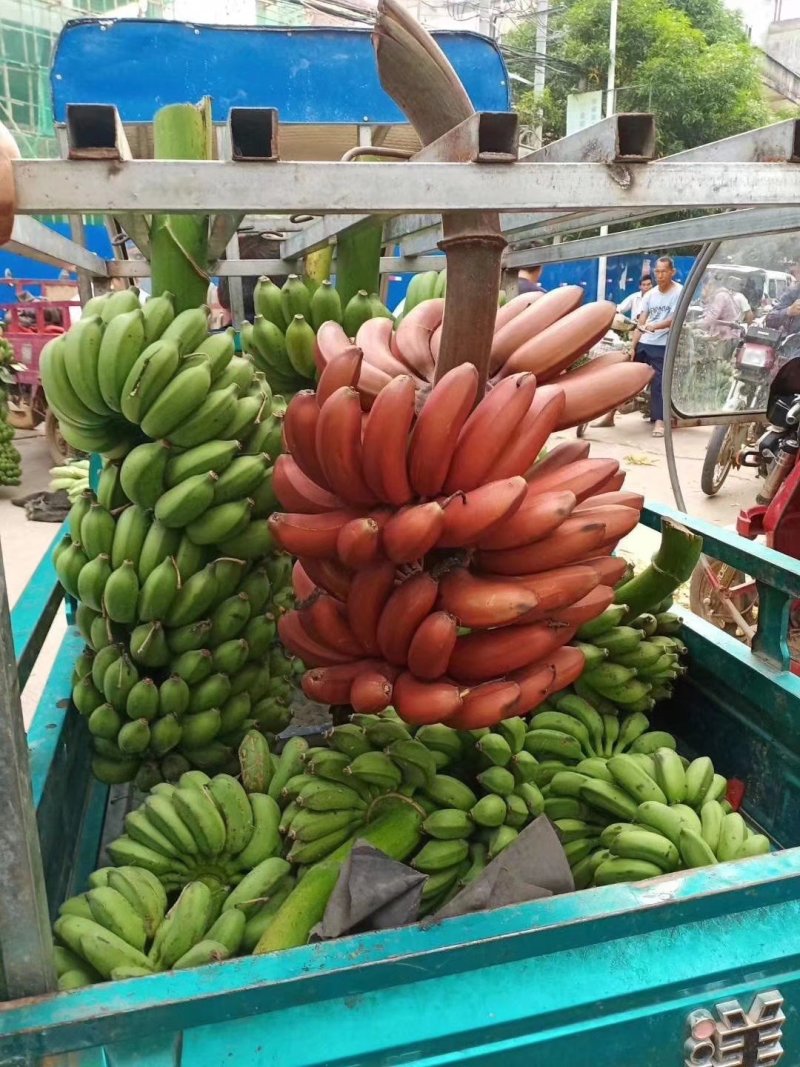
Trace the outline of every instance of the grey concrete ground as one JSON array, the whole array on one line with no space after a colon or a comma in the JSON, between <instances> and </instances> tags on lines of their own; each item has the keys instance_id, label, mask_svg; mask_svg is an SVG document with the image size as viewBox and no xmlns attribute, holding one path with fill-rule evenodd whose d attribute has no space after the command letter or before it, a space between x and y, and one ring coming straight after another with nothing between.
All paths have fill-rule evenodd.
<instances>
[{"instance_id":1,"label":"grey concrete ground","mask_svg":"<svg viewBox=\"0 0 800 1067\"><path fill-rule=\"evenodd\" d=\"M47 487L50 462L44 438L35 432L24 431L18 435L17 444L22 456L23 486L14 489L0 488L0 539L12 606L56 534L56 525L27 521L23 509L12 506L11 499ZM673 503L664 454L664 440L652 438L649 425L637 413L618 418L615 429L590 428L587 434L592 455L616 457L627 472L626 487L643 493L648 500ZM739 507L754 500L757 480L752 472L732 472L719 495L713 499L706 498L700 490L700 473L710 428L699 427L676 430L676 451L687 508L690 513L724 526L733 524ZM23 703L27 721L35 709L49 667L64 631L63 615L59 615L51 631L37 667L23 694ZM638 562L649 560L658 536L640 528L627 538L622 547L626 555ZM574 430L556 437L565 440L573 436Z\"/></svg>"}]
</instances>

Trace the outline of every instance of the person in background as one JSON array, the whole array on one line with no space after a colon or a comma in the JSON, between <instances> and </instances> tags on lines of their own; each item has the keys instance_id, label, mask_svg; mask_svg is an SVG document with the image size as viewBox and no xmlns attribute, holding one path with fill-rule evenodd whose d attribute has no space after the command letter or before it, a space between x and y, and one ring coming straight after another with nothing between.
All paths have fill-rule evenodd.
<instances>
[{"instance_id":1,"label":"person in background","mask_svg":"<svg viewBox=\"0 0 800 1067\"><path fill-rule=\"evenodd\" d=\"M739 321L740 309L728 285L729 280L723 274L713 274L709 280L704 291L705 310L697 325L716 339L729 340L739 336L734 324Z\"/></svg>"},{"instance_id":2,"label":"person in background","mask_svg":"<svg viewBox=\"0 0 800 1067\"><path fill-rule=\"evenodd\" d=\"M743 284L740 278L734 276L727 279L728 288L731 294L733 300L739 310L739 316L737 321L750 325L754 319L754 314L748 300L743 291Z\"/></svg>"},{"instance_id":3,"label":"person in background","mask_svg":"<svg viewBox=\"0 0 800 1067\"><path fill-rule=\"evenodd\" d=\"M536 292L542 293L546 292L540 282L542 271L542 265L534 265L527 268L520 269L518 273L518 294Z\"/></svg>"},{"instance_id":4,"label":"person in background","mask_svg":"<svg viewBox=\"0 0 800 1067\"><path fill-rule=\"evenodd\" d=\"M655 266L656 287L645 294L638 319L641 335L634 360L650 365L655 372L650 384L650 421L653 425L653 437L664 437L662 384L665 352L682 288L674 279L676 271L673 260L666 256L658 259Z\"/></svg>"},{"instance_id":5,"label":"person in background","mask_svg":"<svg viewBox=\"0 0 800 1067\"><path fill-rule=\"evenodd\" d=\"M795 280L795 284L786 289L766 316L765 323L769 328L781 330L784 335L800 331L800 261L791 265L789 269Z\"/></svg>"},{"instance_id":6,"label":"person in background","mask_svg":"<svg viewBox=\"0 0 800 1067\"><path fill-rule=\"evenodd\" d=\"M648 275L641 277L638 290L624 298L622 302L617 305L617 311L637 322L645 295L653 288L652 278ZM617 409L613 409L601 419L592 425L597 428L614 428ZM633 359L635 357L641 333L638 327L631 333L631 340Z\"/></svg>"}]
</instances>

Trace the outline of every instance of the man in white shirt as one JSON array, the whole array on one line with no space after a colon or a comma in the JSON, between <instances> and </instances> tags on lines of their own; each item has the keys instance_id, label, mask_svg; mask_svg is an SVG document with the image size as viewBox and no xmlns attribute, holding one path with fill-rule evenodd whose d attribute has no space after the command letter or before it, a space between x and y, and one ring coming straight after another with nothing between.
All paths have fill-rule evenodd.
<instances>
[{"instance_id":1,"label":"man in white shirt","mask_svg":"<svg viewBox=\"0 0 800 1067\"><path fill-rule=\"evenodd\" d=\"M642 277L639 284L639 289L625 298L617 306L617 311L636 321L641 313L641 308L645 295L653 288L653 282L650 276L648 275Z\"/></svg>"},{"instance_id":2,"label":"man in white shirt","mask_svg":"<svg viewBox=\"0 0 800 1067\"><path fill-rule=\"evenodd\" d=\"M673 260L669 257L660 257L655 264L656 287L644 296L638 320L642 332L634 360L650 365L656 371L651 382L650 405L650 420L653 425L653 437L664 437L662 380L666 346L683 286L674 281L675 271Z\"/></svg>"},{"instance_id":3,"label":"man in white shirt","mask_svg":"<svg viewBox=\"0 0 800 1067\"><path fill-rule=\"evenodd\" d=\"M748 325L752 323L754 319L754 314L747 298L744 293L741 279L735 276L727 278L727 287L739 313L738 320Z\"/></svg>"},{"instance_id":4,"label":"man in white shirt","mask_svg":"<svg viewBox=\"0 0 800 1067\"><path fill-rule=\"evenodd\" d=\"M616 308L619 313L627 316L634 321L638 320L645 295L653 288L651 276L647 275L641 278L638 291L627 296ZM600 428L611 428L615 426L616 409L612 409L592 426ZM631 338L632 350L635 357L640 336L640 332L638 328L633 331Z\"/></svg>"}]
</instances>

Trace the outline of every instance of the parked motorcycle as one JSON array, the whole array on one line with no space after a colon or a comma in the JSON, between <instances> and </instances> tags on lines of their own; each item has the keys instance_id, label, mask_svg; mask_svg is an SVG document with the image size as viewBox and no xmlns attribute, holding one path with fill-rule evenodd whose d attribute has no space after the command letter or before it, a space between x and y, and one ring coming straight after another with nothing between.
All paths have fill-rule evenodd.
<instances>
[{"instance_id":1,"label":"parked motorcycle","mask_svg":"<svg viewBox=\"0 0 800 1067\"><path fill-rule=\"evenodd\" d=\"M743 452L742 465L756 467L765 474L757 498L757 504L740 512L736 525L738 534L752 540L763 536L767 545L794 558L800 558L800 381L800 358L796 357L781 362L779 352L767 402L767 428L753 448ZM758 605L758 593L755 582L746 574L703 556L691 580L690 603L693 611L724 630L749 642L755 633ZM797 650L792 669L800 675L800 602L795 602L789 622L789 645Z\"/></svg>"},{"instance_id":2,"label":"parked motorcycle","mask_svg":"<svg viewBox=\"0 0 800 1067\"><path fill-rule=\"evenodd\" d=\"M735 349L733 372L723 410L727 412L747 412L764 408L771 374L776 365L780 332L755 322L749 325L736 324L741 334ZM739 457L746 452L750 452L765 428L763 422L744 421L716 426L709 439L701 475L701 489L708 496L714 496L720 490L733 466L748 465L740 462Z\"/></svg>"}]
</instances>

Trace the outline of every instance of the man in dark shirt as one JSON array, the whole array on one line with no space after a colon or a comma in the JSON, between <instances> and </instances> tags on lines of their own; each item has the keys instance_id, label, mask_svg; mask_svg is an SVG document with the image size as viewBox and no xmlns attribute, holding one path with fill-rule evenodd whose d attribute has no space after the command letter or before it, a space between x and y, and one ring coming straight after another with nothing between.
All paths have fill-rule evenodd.
<instances>
[{"instance_id":1,"label":"man in dark shirt","mask_svg":"<svg viewBox=\"0 0 800 1067\"><path fill-rule=\"evenodd\" d=\"M542 269L542 265L536 265L526 268L520 269L518 273L518 291L520 294L524 293L537 292L544 293L546 291L540 283Z\"/></svg>"},{"instance_id":2,"label":"man in dark shirt","mask_svg":"<svg viewBox=\"0 0 800 1067\"><path fill-rule=\"evenodd\" d=\"M775 329L781 329L784 335L796 332L800 329L800 262L792 265L790 269L795 279L795 284L786 290L766 316L765 322L768 327Z\"/></svg>"}]
</instances>

